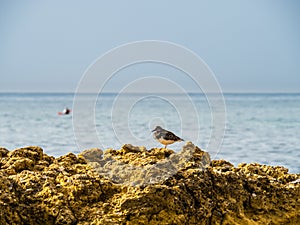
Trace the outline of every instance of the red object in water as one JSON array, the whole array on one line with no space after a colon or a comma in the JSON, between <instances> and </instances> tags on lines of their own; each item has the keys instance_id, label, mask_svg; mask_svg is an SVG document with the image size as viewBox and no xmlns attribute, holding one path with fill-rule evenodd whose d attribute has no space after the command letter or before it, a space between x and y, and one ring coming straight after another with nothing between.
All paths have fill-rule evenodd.
<instances>
[{"instance_id":1,"label":"red object in water","mask_svg":"<svg viewBox=\"0 0 300 225\"><path fill-rule=\"evenodd\" d=\"M62 112L58 112L58 115L67 115L71 113L71 111L72 110L68 109L67 113Z\"/></svg>"}]
</instances>

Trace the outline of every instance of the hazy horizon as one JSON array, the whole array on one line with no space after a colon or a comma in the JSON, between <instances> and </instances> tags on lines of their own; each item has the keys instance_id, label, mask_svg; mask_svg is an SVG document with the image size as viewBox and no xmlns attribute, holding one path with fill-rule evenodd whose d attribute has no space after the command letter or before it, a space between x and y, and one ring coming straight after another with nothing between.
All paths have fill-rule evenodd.
<instances>
[{"instance_id":1,"label":"hazy horizon","mask_svg":"<svg viewBox=\"0 0 300 225\"><path fill-rule=\"evenodd\" d=\"M78 92L71 92L53 91L40 92L22 91L0 91L0 94L75 94ZM274 94L300 94L300 90L299 92L250 92L252 91L244 92L231 92L227 91L229 92L222 92L221 94L267 94L273 95ZM121 94L167 94L165 95L170 94L180 95L183 93L173 92L122 92ZM95 92L96 93L90 92L86 92L84 93L77 93L80 94L105 94L120 94L119 92L103 92L99 93ZM202 95L209 94L214 94L213 92L209 93L197 92L187 92L185 93L192 94L204 94ZM216 93L219 94L221 93Z\"/></svg>"}]
</instances>

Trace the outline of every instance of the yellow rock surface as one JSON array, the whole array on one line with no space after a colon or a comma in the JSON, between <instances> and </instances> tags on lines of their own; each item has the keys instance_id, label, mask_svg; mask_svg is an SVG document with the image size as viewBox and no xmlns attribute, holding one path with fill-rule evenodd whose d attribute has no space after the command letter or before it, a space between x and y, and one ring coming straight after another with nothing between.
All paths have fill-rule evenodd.
<instances>
[{"instance_id":1,"label":"yellow rock surface","mask_svg":"<svg viewBox=\"0 0 300 225\"><path fill-rule=\"evenodd\" d=\"M155 148L148 150L143 147L138 147L127 144L119 150L110 149L105 151L96 148L84 151L77 156L72 153L56 158L44 154L41 148L33 146L9 151L0 147L0 224L141 224L244 224L249 225L272 224L300 224L300 174L289 174L287 169L279 166L275 167L257 164L241 164L236 167L224 160L215 160L211 161L208 154L189 142L183 148L181 152L177 153L169 149Z\"/></svg>"}]
</instances>

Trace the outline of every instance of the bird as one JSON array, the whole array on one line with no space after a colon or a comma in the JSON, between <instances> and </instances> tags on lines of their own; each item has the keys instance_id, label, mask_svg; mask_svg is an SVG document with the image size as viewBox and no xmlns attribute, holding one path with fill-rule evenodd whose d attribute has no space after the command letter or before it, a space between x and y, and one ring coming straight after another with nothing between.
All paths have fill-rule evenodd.
<instances>
[{"instance_id":1,"label":"bird","mask_svg":"<svg viewBox=\"0 0 300 225\"><path fill-rule=\"evenodd\" d=\"M173 133L170 131L166 130L159 126L156 126L154 130L152 130L154 139L155 139L162 144L165 145L165 150L167 147L167 145L172 144L175 142L185 141L183 139L177 136Z\"/></svg>"}]
</instances>

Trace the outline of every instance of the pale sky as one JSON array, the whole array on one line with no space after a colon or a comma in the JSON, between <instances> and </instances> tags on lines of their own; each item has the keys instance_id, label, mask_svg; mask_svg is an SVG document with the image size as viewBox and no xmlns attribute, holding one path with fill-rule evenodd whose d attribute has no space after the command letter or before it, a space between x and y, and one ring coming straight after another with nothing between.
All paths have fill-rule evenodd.
<instances>
[{"instance_id":1,"label":"pale sky","mask_svg":"<svg viewBox=\"0 0 300 225\"><path fill-rule=\"evenodd\" d=\"M155 1L59 1L55 0L47 1L18 1L0 0L0 92L74 92L84 72L93 61L111 49L129 42L145 40L160 40L173 42L186 47L198 54L207 64L214 73L224 92L300 92L300 1L294 0L250 0L242 1L238 0L216 1ZM114 91L114 87L120 89L126 82L127 76L119 76L111 82L106 91ZM179 82L188 85L187 80L182 76L178 76ZM152 71L151 67L147 66L144 72L151 75ZM171 76L172 70L164 70L165 77ZM134 74L138 78L140 74Z\"/></svg>"}]
</instances>

